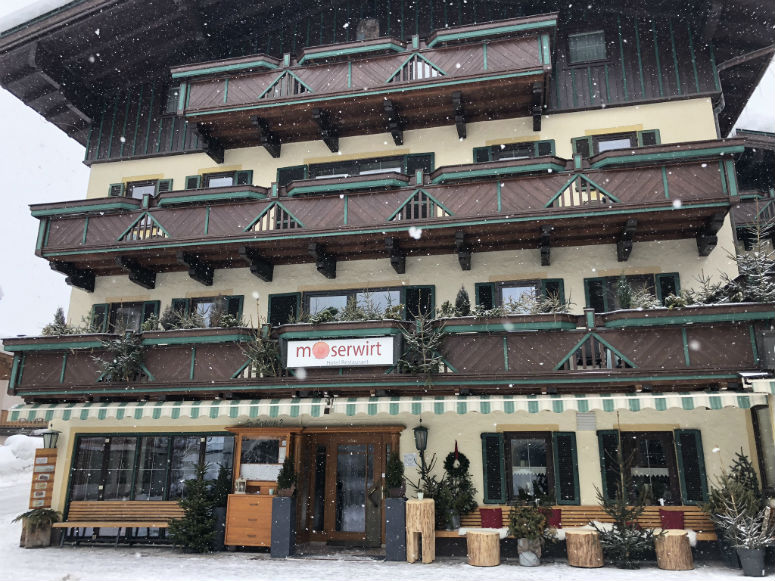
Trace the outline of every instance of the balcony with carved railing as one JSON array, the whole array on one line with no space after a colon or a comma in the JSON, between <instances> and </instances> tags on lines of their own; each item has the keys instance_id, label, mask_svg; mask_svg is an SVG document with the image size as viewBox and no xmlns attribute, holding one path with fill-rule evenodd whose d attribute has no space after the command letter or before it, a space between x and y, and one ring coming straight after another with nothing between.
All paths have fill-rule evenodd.
<instances>
[{"instance_id":1,"label":"balcony with carved railing","mask_svg":"<svg viewBox=\"0 0 775 581\"><path fill-rule=\"evenodd\" d=\"M144 332L139 335L142 352L142 371L131 381L105 381L104 369L111 356L104 343L119 336L102 334L54 336L6 339L3 345L15 355L9 389L29 402L190 399L283 397L325 393L344 395L482 393L519 394L660 391L724 390L741 388L739 374L758 370L758 335L772 324L775 312L771 304L729 304L686 308L677 310L660 309L577 315L564 314L514 315L493 319L462 317L435 321L445 334L438 367L430 374L409 372L400 365L405 335L415 324L393 320L284 325L272 329L270 337L278 342L281 355L275 373L261 372L249 355L256 340L256 330L243 328L216 328ZM307 367L304 374L286 366L288 350L297 349L291 341L329 342L349 338L369 339L376 337L390 339L395 347L392 365Z\"/></svg>"}]
</instances>

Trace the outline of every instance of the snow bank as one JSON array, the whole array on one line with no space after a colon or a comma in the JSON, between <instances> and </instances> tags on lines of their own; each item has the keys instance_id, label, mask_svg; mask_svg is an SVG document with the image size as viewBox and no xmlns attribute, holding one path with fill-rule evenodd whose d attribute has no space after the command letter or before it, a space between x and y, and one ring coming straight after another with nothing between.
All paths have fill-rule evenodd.
<instances>
[{"instance_id":1,"label":"snow bank","mask_svg":"<svg viewBox=\"0 0 775 581\"><path fill-rule=\"evenodd\" d=\"M8 438L4 444L0 446L0 486L14 485L24 481L29 481L36 448L42 447L42 438L22 435L13 435Z\"/></svg>"},{"instance_id":2,"label":"snow bank","mask_svg":"<svg viewBox=\"0 0 775 581\"><path fill-rule=\"evenodd\" d=\"M0 32L8 30L66 5L74 0L38 0L37 2L33 2L0 18Z\"/></svg>"}]
</instances>

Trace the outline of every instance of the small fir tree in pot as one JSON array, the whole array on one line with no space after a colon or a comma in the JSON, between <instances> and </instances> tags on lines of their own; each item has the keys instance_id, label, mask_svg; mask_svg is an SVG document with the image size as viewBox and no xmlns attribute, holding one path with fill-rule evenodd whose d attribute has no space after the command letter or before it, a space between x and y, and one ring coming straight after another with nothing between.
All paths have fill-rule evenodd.
<instances>
[{"instance_id":1,"label":"small fir tree in pot","mask_svg":"<svg viewBox=\"0 0 775 581\"><path fill-rule=\"evenodd\" d=\"M469 316L471 313L471 308L470 299L468 293L464 287L461 287L456 296L455 303L455 310L456 316Z\"/></svg>"},{"instance_id":2,"label":"small fir tree in pot","mask_svg":"<svg viewBox=\"0 0 775 581\"><path fill-rule=\"evenodd\" d=\"M389 456L386 467L385 480L385 485L388 490L389 497L394 498L400 498L404 496L406 488L404 477L404 465L398 452L392 451Z\"/></svg>"},{"instance_id":3,"label":"small fir tree in pot","mask_svg":"<svg viewBox=\"0 0 775 581\"><path fill-rule=\"evenodd\" d=\"M60 513L50 508L36 508L21 514L14 518L12 522L22 521L23 525L22 534L20 541L20 545L26 548L45 547L51 545L51 539L52 525L60 520Z\"/></svg>"},{"instance_id":4,"label":"small fir tree in pot","mask_svg":"<svg viewBox=\"0 0 775 581\"><path fill-rule=\"evenodd\" d=\"M448 528L455 529L460 527L460 516L477 508L475 497L476 490L469 472L470 462L465 455L459 452L456 441L454 451L447 455L443 464L445 476L442 482L441 493L441 508L437 507L438 512L446 511Z\"/></svg>"},{"instance_id":5,"label":"small fir tree in pot","mask_svg":"<svg viewBox=\"0 0 775 581\"><path fill-rule=\"evenodd\" d=\"M277 495L288 497L294 495L297 477L291 456L286 456L277 478Z\"/></svg>"},{"instance_id":6,"label":"small fir tree in pot","mask_svg":"<svg viewBox=\"0 0 775 581\"><path fill-rule=\"evenodd\" d=\"M520 565L525 566L535 566L540 565L540 559L542 552L543 540L547 522L545 513L536 506L513 506L509 515L509 534L518 540L518 549Z\"/></svg>"},{"instance_id":7,"label":"small fir tree in pot","mask_svg":"<svg viewBox=\"0 0 775 581\"><path fill-rule=\"evenodd\" d=\"M203 463L196 466L196 477L186 481L184 485L184 497L179 501L184 513L183 518L171 520L169 528L169 533L175 545L180 546L186 553L202 553L210 551L216 534L215 527L215 518L213 514L213 503L208 484L205 479L207 468Z\"/></svg>"}]
</instances>

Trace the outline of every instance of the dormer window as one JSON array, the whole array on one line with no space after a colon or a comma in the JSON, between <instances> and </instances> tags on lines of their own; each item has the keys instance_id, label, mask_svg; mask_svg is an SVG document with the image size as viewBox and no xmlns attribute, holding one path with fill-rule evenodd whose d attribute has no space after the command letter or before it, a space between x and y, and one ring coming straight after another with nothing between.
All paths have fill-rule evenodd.
<instances>
[{"instance_id":1,"label":"dormer window","mask_svg":"<svg viewBox=\"0 0 775 581\"><path fill-rule=\"evenodd\" d=\"M573 65L598 61L605 60L607 56L604 31L597 31L572 34L568 36L568 46L569 64Z\"/></svg>"}]
</instances>

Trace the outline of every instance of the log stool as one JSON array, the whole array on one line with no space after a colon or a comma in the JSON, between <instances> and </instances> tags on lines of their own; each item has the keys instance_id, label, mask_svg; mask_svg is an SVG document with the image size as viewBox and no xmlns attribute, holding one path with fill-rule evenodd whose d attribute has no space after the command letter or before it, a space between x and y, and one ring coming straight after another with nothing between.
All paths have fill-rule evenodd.
<instances>
[{"instance_id":1,"label":"log stool","mask_svg":"<svg viewBox=\"0 0 775 581\"><path fill-rule=\"evenodd\" d=\"M500 534L494 531L476 530L469 530L466 535L467 543L468 563L473 566L487 567L500 565Z\"/></svg>"},{"instance_id":2,"label":"log stool","mask_svg":"<svg viewBox=\"0 0 775 581\"><path fill-rule=\"evenodd\" d=\"M432 563L435 559L435 504L433 499L408 500L406 504L406 553L408 563L414 563L419 557L421 543L422 550L422 563Z\"/></svg>"},{"instance_id":3,"label":"log stool","mask_svg":"<svg viewBox=\"0 0 775 581\"><path fill-rule=\"evenodd\" d=\"M659 569L672 570L689 570L693 569L693 560L692 553L687 531L679 529L666 529L663 534L654 538L657 561Z\"/></svg>"},{"instance_id":4,"label":"log stool","mask_svg":"<svg viewBox=\"0 0 775 581\"><path fill-rule=\"evenodd\" d=\"M569 566L588 568L595 568L603 566L603 560L602 549L597 531L580 528L565 528L566 547Z\"/></svg>"}]
</instances>

